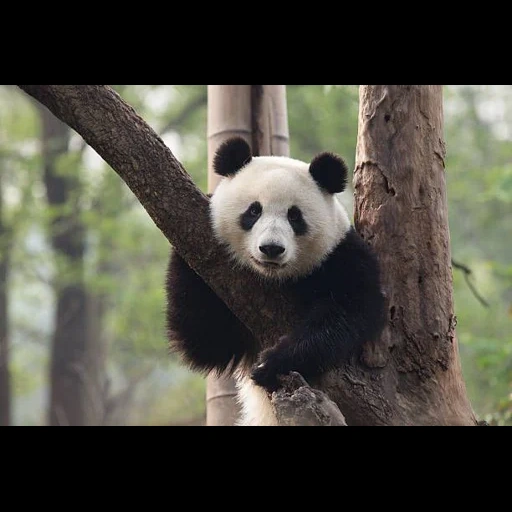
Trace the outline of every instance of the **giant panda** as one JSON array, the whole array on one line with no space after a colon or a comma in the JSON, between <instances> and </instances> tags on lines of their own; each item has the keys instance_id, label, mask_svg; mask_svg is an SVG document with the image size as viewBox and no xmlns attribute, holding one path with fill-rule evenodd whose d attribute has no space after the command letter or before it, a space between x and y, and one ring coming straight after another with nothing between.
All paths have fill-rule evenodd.
<instances>
[{"instance_id":1,"label":"giant panda","mask_svg":"<svg viewBox=\"0 0 512 512\"><path fill-rule=\"evenodd\" d=\"M245 269L291 290L302 320L292 331L283 334L276 346L263 348L251 333L176 252L171 253L166 280L167 308L166 312L167 332L171 347L191 369L207 374L211 371L233 375L236 380L242 416L238 425L273 425L277 424L270 400L271 393L279 387L279 376L296 370L312 385L324 374L359 354L364 343L379 338L385 319L378 260L368 245L355 230L337 195L345 189L347 181L347 166L339 156L326 152L316 155L310 163L279 156L252 156L250 146L241 138L232 138L220 145L213 159L213 170L222 177L210 200L211 225L216 239L223 245L234 262Z\"/></svg>"}]
</instances>

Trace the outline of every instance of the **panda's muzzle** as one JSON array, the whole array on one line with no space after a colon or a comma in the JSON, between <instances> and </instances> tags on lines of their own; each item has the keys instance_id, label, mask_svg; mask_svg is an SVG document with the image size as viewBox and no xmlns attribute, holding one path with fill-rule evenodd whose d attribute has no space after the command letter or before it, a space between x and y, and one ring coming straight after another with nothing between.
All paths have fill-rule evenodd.
<instances>
[{"instance_id":1,"label":"panda's muzzle","mask_svg":"<svg viewBox=\"0 0 512 512\"><path fill-rule=\"evenodd\" d=\"M259 252L259 257L254 257L252 258L258 266L269 269L272 268L280 268L286 265L282 260L286 249L282 246L277 244L266 244L258 246Z\"/></svg>"},{"instance_id":2,"label":"panda's muzzle","mask_svg":"<svg viewBox=\"0 0 512 512\"><path fill-rule=\"evenodd\" d=\"M285 252L285 248L283 246L276 244L268 244L264 245L260 245L258 250L262 253L267 257L273 260L280 258L283 253Z\"/></svg>"}]
</instances>

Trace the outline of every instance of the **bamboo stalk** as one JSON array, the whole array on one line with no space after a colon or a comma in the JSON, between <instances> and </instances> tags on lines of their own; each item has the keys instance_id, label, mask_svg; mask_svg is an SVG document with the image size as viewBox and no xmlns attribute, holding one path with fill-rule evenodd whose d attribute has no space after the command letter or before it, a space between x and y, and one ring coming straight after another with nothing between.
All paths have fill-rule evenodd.
<instances>
[{"instance_id":1,"label":"bamboo stalk","mask_svg":"<svg viewBox=\"0 0 512 512\"><path fill-rule=\"evenodd\" d=\"M254 155L278 155L287 156L289 152L289 137L286 98L286 90L284 85L208 85L207 137L208 143L208 192L213 192L220 178L213 172L212 162L216 151L221 143L234 136L241 136L251 145ZM221 377L219 378L212 374L207 377L206 401L207 405L206 421L208 426L225 426L234 424L240 410L236 401L236 390L233 378Z\"/></svg>"}]
</instances>

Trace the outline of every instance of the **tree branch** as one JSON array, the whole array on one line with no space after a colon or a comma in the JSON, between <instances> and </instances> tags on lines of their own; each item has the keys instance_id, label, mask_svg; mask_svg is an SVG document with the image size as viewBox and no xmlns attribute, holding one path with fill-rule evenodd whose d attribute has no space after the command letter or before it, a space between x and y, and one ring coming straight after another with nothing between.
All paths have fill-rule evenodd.
<instances>
[{"instance_id":1,"label":"tree branch","mask_svg":"<svg viewBox=\"0 0 512 512\"><path fill-rule=\"evenodd\" d=\"M185 170L162 140L146 122L108 85L20 85L19 87L47 107L60 119L79 133L86 141L112 168L123 180L132 191L158 227L184 259L227 304L233 311L252 331L254 335L265 343L273 343L297 321L292 298L287 296L275 284L263 282L254 275L226 265L227 255L217 243L212 233L209 220L208 199L195 185Z\"/></svg>"},{"instance_id":2,"label":"tree branch","mask_svg":"<svg viewBox=\"0 0 512 512\"><path fill-rule=\"evenodd\" d=\"M475 297L484 307L489 308L490 306L488 302L480 295L476 288L470 280L470 276L472 275L472 270L465 265L456 261L452 257L451 262L453 267L463 272L466 283Z\"/></svg>"},{"instance_id":3,"label":"tree branch","mask_svg":"<svg viewBox=\"0 0 512 512\"><path fill-rule=\"evenodd\" d=\"M288 376L281 378L283 387L272 394L272 403L278 421L281 426L346 426L345 419L337 406L326 394L321 391L311 388L299 373L295 372L291 372Z\"/></svg>"}]
</instances>

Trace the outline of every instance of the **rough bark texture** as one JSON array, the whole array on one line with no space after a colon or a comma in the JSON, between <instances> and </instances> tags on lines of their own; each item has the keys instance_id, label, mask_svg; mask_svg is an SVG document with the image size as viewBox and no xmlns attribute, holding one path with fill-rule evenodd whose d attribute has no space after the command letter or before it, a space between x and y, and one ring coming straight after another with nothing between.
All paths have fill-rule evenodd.
<instances>
[{"instance_id":1,"label":"rough bark texture","mask_svg":"<svg viewBox=\"0 0 512 512\"><path fill-rule=\"evenodd\" d=\"M241 136L250 144L254 155L280 155L287 156L289 152L289 135L287 117L286 90L285 85L208 85L208 125L207 129L208 149L208 191L212 193L220 180L213 170L213 158L218 147L221 143L234 136ZM236 399L236 388L233 378L217 377L213 374L207 377L207 426L220 426L233 425L238 417L239 409Z\"/></svg>"},{"instance_id":2,"label":"rough bark texture","mask_svg":"<svg viewBox=\"0 0 512 512\"><path fill-rule=\"evenodd\" d=\"M272 394L272 402L276 415L278 421L281 426L346 426L345 418L335 403L324 393L318 390L311 388L298 372L291 372L288 376L283 377L281 381L284 386Z\"/></svg>"},{"instance_id":3,"label":"rough bark texture","mask_svg":"<svg viewBox=\"0 0 512 512\"><path fill-rule=\"evenodd\" d=\"M9 426L11 422L11 394L9 368L9 327L8 308L8 291L7 287L8 283L10 246L10 234L4 221L3 200L1 181L0 175L0 426Z\"/></svg>"},{"instance_id":4,"label":"rough bark texture","mask_svg":"<svg viewBox=\"0 0 512 512\"><path fill-rule=\"evenodd\" d=\"M380 258L389 308L389 324L381 342L367 349L364 362L373 369L386 368L381 372L383 393L393 399L393 408L383 418L392 413L393 423L410 423L475 424L475 418L467 398L459 361L452 292L452 280L444 160L442 85L377 86L360 86L359 134L354 178L355 192L355 221L357 229L376 250Z\"/></svg>"},{"instance_id":5,"label":"rough bark texture","mask_svg":"<svg viewBox=\"0 0 512 512\"><path fill-rule=\"evenodd\" d=\"M197 189L174 156L149 126L106 85L22 85L21 88L49 107L52 112L75 129L126 182L158 226L180 254L231 308L263 343L271 343L288 331L297 320L292 300L272 285L225 265L226 257L214 243L208 220L206 197ZM475 424L475 419L466 397L460 373L452 310L437 310L444 319L427 330L415 331L407 322L407 317L395 308L390 324L399 319L404 331L397 340L391 339L389 330L385 335L385 348L368 350L366 363L358 361L326 376L318 386L340 407L348 424L397 425L432 424ZM360 136L358 154L358 162L376 162L385 173L397 168L407 177L412 173L438 173L442 155L436 155L442 134L438 132L441 106L436 87L406 89L389 87L386 94L376 94L381 86L362 86ZM400 183L394 181L395 174L385 176L374 166L357 164L356 185L362 194L357 207L357 224L368 240L374 244L371 215L379 215L371 205L382 209L383 202L374 204L372 184L376 179L384 190L395 190L381 197L391 196L401 200ZM397 113L395 128L383 139L371 145L372 126L381 115L383 105L389 106L391 116ZM427 204L430 197L445 196L444 181L439 180L416 192ZM434 211L431 205L426 208L434 217L427 221L432 228L439 226L446 230L446 211ZM424 295L418 298L420 307L424 309L447 303L445 297L435 294L433 303L427 302ZM449 264L443 256L435 253L433 263L441 278L447 274L441 267ZM450 283L437 280L422 286L435 286L439 295L449 291ZM403 221L403 217L414 213L398 210L400 218L386 221L386 229ZM395 294L385 265L387 293L394 302ZM417 257L405 242L398 254L408 253L409 262ZM421 154L423 168L411 159L413 151ZM409 277L402 273L397 279L413 279L420 287L418 274ZM380 161L380 152L394 154L394 158ZM412 239L419 245L420 231ZM384 231L382 235L387 239L393 234ZM395 155L397 142L401 151ZM411 133L405 136L405 125ZM396 91L401 100L392 95ZM379 153L370 153L371 147ZM388 161L390 168L382 167Z\"/></svg>"},{"instance_id":6,"label":"rough bark texture","mask_svg":"<svg viewBox=\"0 0 512 512\"><path fill-rule=\"evenodd\" d=\"M99 362L96 357L97 339L92 335L89 297L84 280L85 233L86 229L80 218L80 209L78 203L79 181L76 175L71 175L69 169L62 169L59 165L59 158L67 153L70 134L70 129L45 108L40 107L44 165L44 178L49 206L60 210L52 220L51 233L51 240L57 262L58 272L64 272L57 275L55 320L51 354L49 422L52 426L74 426L98 424L103 414L103 398L98 380Z\"/></svg>"}]
</instances>

